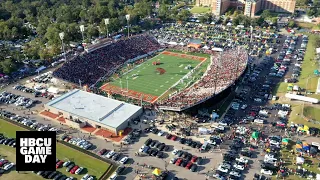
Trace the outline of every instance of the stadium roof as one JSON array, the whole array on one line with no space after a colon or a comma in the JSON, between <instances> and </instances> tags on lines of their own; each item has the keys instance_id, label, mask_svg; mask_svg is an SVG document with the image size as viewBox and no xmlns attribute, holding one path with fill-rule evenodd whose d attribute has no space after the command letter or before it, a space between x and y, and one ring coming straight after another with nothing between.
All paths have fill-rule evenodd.
<instances>
[{"instance_id":1,"label":"stadium roof","mask_svg":"<svg viewBox=\"0 0 320 180\"><path fill-rule=\"evenodd\" d=\"M116 128L133 115L141 109L141 107L116 100L95 94L80 90L79 89L75 89L47 103L48 106L58 109L62 111L70 113L70 115L81 117L106 125L110 127Z\"/></svg>"}]
</instances>

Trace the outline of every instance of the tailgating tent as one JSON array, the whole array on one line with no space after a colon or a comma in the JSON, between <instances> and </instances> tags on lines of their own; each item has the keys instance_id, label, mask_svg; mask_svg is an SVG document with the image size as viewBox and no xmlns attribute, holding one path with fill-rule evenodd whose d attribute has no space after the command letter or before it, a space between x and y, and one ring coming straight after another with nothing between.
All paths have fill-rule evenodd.
<instances>
[{"instance_id":1,"label":"tailgating tent","mask_svg":"<svg viewBox=\"0 0 320 180\"><path fill-rule=\"evenodd\" d=\"M296 149L302 149L302 145L300 144L296 144Z\"/></svg>"},{"instance_id":2,"label":"tailgating tent","mask_svg":"<svg viewBox=\"0 0 320 180\"><path fill-rule=\"evenodd\" d=\"M289 139L288 138L284 138L283 140L282 138L282 144L287 145L289 143Z\"/></svg>"},{"instance_id":3,"label":"tailgating tent","mask_svg":"<svg viewBox=\"0 0 320 180\"><path fill-rule=\"evenodd\" d=\"M304 142L303 143L303 149L307 151L310 150L310 145L308 143Z\"/></svg>"},{"instance_id":4,"label":"tailgating tent","mask_svg":"<svg viewBox=\"0 0 320 180\"><path fill-rule=\"evenodd\" d=\"M303 157L297 157L296 159L296 163L299 164L303 164L305 160Z\"/></svg>"},{"instance_id":5,"label":"tailgating tent","mask_svg":"<svg viewBox=\"0 0 320 180\"><path fill-rule=\"evenodd\" d=\"M256 132L256 131L252 133L252 138L254 139L258 139L259 135L259 132Z\"/></svg>"},{"instance_id":6,"label":"tailgating tent","mask_svg":"<svg viewBox=\"0 0 320 180\"><path fill-rule=\"evenodd\" d=\"M161 171L157 168L156 167L152 173L152 174L156 176L160 176L161 175Z\"/></svg>"},{"instance_id":7,"label":"tailgating tent","mask_svg":"<svg viewBox=\"0 0 320 180\"><path fill-rule=\"evenodd\" d=\"M305 125L302 127L298 127L297 131L301 131L305 132L309 131L309 127Z\"/></svg>"},{"instance_id":8,"label":"tailgating tent","mask_svg":"<svg viewBox=\"0 0 320 180\"><path fill-rule=\"evenodd\" d=\"M320 74L319 70L315 69L317 70L314 70L314 75L320 75Z\"/></svg>"}]
</instances>

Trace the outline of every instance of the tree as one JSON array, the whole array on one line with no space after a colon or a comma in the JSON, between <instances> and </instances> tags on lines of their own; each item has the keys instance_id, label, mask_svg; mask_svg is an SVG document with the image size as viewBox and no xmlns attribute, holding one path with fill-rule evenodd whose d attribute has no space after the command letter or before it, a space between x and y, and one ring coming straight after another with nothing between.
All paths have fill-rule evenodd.
<instances>
[{"instance_id":1,"label":"tree","mask_svg":"<svg viewBox=\"0 0 320 180\"><path fill-rule=\"evenodd\" d=\"M268 10L264 10L261 15L261 17L265 19L271 17L271 12Z\"/></svg>"},{"instance_id":2,"label":"tree","mask_svg":"<svg viewBox=\"0 0 320 180\"><path fill-rule=\"evenodd\" d=\"M15 71L16 70L16 66L12 60L13 59L5 59L5 60L0 62L0 66L2 70L5 74L9 74Z\"/></svg>"},{"instance_id":3,"label":"tree","mask_svg":"<svg viewBox=\"0 0 320 180\"><path fill-rule=\"evenodd\" d=\"M200 22L203 23L207 22L208 18L207 20L207 17L204 16L200 16L199 19Z\"/></svg>"},{"instance_id":4,"label":"tree","mask_svg":"<svg viewBox=\"0 0 320 180\"><path fill-rule=\"evenodd\" d=\"M288 27L292 28L295 27L296 24L295 23L293 20L290 20L288 23Z\"/></svg>"},{"instance_id":5,"label":"tree","mask_svg":"<svg viewBox=\"0 0 320 180\"><path fill-rule=\"evenodd\" d=\"M178 13L177 20L182 21L187 21L187 19L191 16L191 12L188 10L184 9L182 10Z\"/></svg>"},{"instance_id":6,"label":"tree","mask_svg":"<svg viewBox=\"0 0 320 180\"><path fill-rule=\"evenodd\" d=\"M306 6L308 4L309 0L296 0L296 6Z\"/></svg>"},{"instance_id":7,"label":"tree","mask_svg":"<svg viewBox=\"0 0 320 180\"><path fill-rule=\"evenodd\" d=\"M320 37L319 36L315 36L314 45L313 43L314 47L320 47Z\"/></svg>"}]
</instances>

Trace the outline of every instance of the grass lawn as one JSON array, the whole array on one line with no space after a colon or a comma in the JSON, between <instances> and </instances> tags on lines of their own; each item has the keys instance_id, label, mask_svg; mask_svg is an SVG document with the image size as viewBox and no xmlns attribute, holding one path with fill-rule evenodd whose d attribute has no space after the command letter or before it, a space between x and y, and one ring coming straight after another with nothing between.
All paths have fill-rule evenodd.
<instances>
[{"instance_id":1,"label":"grass lawn","mask_svg":"<svg viewBox=\"0 0 320 180\"><path fill-rule=\"evenodd\" d=\"M211 9L210 7L204 7L194 6L190 11L190 12L195 14L208 13L212 10Z\"/></svg>"},{"instance_id":2,"label":"grass lawn","mask_svg":"<svg viewBox=\"0 0 320 180\"><path fill-rule=\"evenodd\" d=\"M307 29L315 30L320 29L320 26L317 25L312 23L302 22L296 22L298 26L302 28Z\"/></svg>"},{"instance_id":3,"label":"grass lawn","mask_svg":"<svg viewBox=\"0 0 320 180\"><path fill-rule=\"evenodd\" d=\"M302 124L306 125L310 127L315 127L320 128L320 126L319 124L315 124L311 122L308 122L307 119L305 119L301 117L301 116L303 112L306 117L307 114L302 111L307 111L309 111L306 113L311 114L312 114L313 111L314 113L313 115L319 114L318 113L320 112L314 112L316 110L313 110L313 107L309 106L308 107L306 103L303 110L303 109L302 105L295 104L293 105L292 106L292 110L289 117L289 123L287 124L290 124L290 122L293 122L297 124ZM317 119L319 119L318 117ZM308 110L305 110L306 109Z\"/></svg>"},{"instance_id":4,"label":"grass lawn","mask_svg":"<svg viewBox=\"0 0 320 180\"><path fill-rule=\"evenodd\" d=\"M185 69L186 66L191 65L191 69L195 67L202 61L167 55L163 54L159 54L151 59L136 67L132 70L118 79L114 79L111 83L112 85L126 89L127 87L127 80L128 82L128 89L143 93L152 95L156 96L160 96L162 94L177 82L191 70L189 69ZM163 74L159 74L157 71L158 68L162 68L165 72ZM162 64L158 65L153 65L152 63L158 61Z\"/></svg>"},{"instance_id":5,"label":"grass lawn","mask_svg":"<svg viewBox=\"0 0 320 180\"><path fill-rule=\"evenodd\" d=\"M110 164L104 162L87 155L83 153L70 148L59 143L57 145L57 158L62 160L64 161L68 160L72 161L76 163L76 165L81 166L87 168L83 171L82 175L71 175L77 179L81 179L82 176L87 173L96 177L97 179L101 177L102 175L110 165ZM24 130L26 130L22 128L11 124L3 120L0 120L0 132L5 134L6 136L11 137L15 137L15 132ZM6 146L0 145L0 155L5 155L11 158L14 163L15 161L15 149ZM14 175L12 174L17 174L16 172L8 173L10 174L5 174L6 179L23 180L28 180L29 176L30 173L25 174L21 174L21 178L18 178L20 175L14 178L9 178ZM65 168L60 168L59 171L66 175L70 177L71 174L65 171L67 169ZM32 177L36 177L38 176L30 175L30 179L36 179Z\"/></svg>"},{"instance_id":6,"label":"grass lawn","mask_svg":"<svg viewBox=\"0 0 320 180\"><path fill-rule=\"evenodd\" d=\"M295 142L291 142L288 146L287 148L282 148L281 153L281 158L285 161L285 165L289 168L297 168L297 166L293 164L296 160L296 155L292 155L290 152L291 149L295 149ZM320 173L320 172L317 168L317 165L320 161L315 158L311 158L307 156L304 156L305 160L305 163L301 166L304 168L315 173ZM302 179L298 176L290 175L290 176L285 179L295 180ZM314 161L314 165L311 164L312 159Z\"/></svg>"},{"instance_id":7,"label":"grass lawn","mask_svg":"<svg viewBox=\"0 0 320 180\"><path fill-rule=\"evenodd\" d=\"M303 112L305 117L310 118L308 119L318 120L320 123L320 108L318 108L310 106L305 106Z\"/></svg>"},{"instance_id":8,"label":"grass lawn","mask_svg":"<svg viewBox=\"0 0 320 180\"><path fill-rule=\"evenodd\" d=\"M314 59L315 55L315 51L314 42L316 38L314 38L318 35L311 34L309 37L309 42L308 42L306 51L302 67L301 75L300 75L298 84L300 87L307 88L307 90L312 91L310 92L315 92L317 85L317 80L316 78L312 78L313 76L313 71L318 68L317 67L316 61ZM308 87L306 87L307 81L308 79Z\"/></svg>"}]
</instances>

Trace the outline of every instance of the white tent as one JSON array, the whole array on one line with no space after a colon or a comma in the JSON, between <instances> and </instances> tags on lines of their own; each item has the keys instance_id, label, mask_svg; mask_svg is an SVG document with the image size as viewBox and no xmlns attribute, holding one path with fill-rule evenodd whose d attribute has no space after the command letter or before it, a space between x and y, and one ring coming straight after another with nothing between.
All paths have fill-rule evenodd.
<instances>
[{"instance_id":1,"label":"white tent","mask_svg":"<svg viewBox=\"0 0 320 180\"><path fill-rule=\"evenodd\" d=\"M303 164L305 160L303 157L297 157L296 159L296 163L299 164Z\"/></svg>"},{"instance_id":2,"label":"white tent","mask_svg":"<svg viewBox=\"0 0 320 180\"><path fill-rule=\"evenodd\" d=\"M232 24L233 23L229 22L228 21L227 26L232 26Z\"/></svg>"},{"instance_id":3,"label":"white tent","mask_svg":"<svg viewBox=\"0 0 320 180\"><path fill-rule=\"evenodd\" d=\"M50 93L57 94L60 92L59 88L53 87L49 87L47 91Z\"/></svg>"},{"instance_id":4,"label":"white tent","mask_svg":"<svg viewBox=\"0 0 320 180\"><path fill-rule=\"evenodd\" d=\"M320 54L320 48L316 48L316 53L319 54Z\"/></svg>"}]
</instances>

